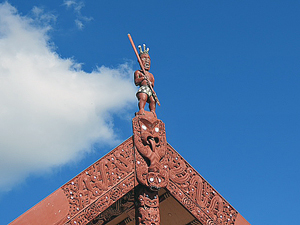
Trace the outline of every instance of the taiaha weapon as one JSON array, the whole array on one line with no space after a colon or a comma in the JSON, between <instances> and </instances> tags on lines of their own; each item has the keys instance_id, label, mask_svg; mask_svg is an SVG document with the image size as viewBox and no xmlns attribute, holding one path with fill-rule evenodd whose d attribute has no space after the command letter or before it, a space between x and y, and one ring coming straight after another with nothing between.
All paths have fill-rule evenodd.
<instances>
[{"instance_id":1,"label":"taiaha weapon","mask_svg":"<svg viewBox=\"0 0 300 225\"><path fill-rule=\"evenodd\" d=\"M148 83L153 96L155 101L156 101L159 106L160 106L160 103L156 94L155 91L154 91L150 81L149 80L148 76L146 75L146 71L143 65L141 60L134 43L132 38L130 34L128 34L128 37L133 48L137 58L140 66L143 72L144 77L147 82Z\"/></svg>"}]
</instances>

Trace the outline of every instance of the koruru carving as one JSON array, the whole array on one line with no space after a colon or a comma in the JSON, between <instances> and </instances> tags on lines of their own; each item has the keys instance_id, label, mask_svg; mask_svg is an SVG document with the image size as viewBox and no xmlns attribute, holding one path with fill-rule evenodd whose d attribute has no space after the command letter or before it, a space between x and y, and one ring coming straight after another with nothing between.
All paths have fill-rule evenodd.
<instances>
[{"instance_id":1,"label":"koruru carving","mask_svg":"<svg viewBox=\"0 0 300 225\"><path fill-rule=\"evenodd\" d=\"M134 145L135 149L136 176L139 183L148 187L153 190L157 190L160 188L164 187L168 184L169 176L168 160L165 156L167 144L166 140L165 129L164 123L154 117L136 116L133 120Z\"/></svg>"}]
</instances>

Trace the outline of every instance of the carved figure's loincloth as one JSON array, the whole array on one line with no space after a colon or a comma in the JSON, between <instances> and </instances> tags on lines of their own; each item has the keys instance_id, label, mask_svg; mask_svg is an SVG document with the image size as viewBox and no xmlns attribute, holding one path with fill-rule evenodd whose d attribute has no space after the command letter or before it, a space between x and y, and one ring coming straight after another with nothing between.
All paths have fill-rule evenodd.
<instances>
[{"instance_id":1,"label":"carved figure's loincloth","mask_svg":"<svg viewBox=\"0 0 300 225\"><path fill-rule=\"evenodd\" d=\"M149 86L145 85L146 86L141 86L138 91L137 94L140 93L146 93L148 96L149 99L152 95L153 94Z\"/></svg>"}]
</instances>

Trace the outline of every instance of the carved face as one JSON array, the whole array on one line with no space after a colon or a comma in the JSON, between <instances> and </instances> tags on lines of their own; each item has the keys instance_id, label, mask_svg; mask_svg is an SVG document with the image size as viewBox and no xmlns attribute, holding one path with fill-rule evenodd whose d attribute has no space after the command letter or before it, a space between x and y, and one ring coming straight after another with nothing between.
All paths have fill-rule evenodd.
<instances>
[{"instance_id":1,"label":"carved face","mask_svg":"<svg viewBox=\"0 0 300 225\"><path fill-rule=\"evenodd\" d=\"M140 57L143 65L145 69L145 70L149 71L150 69L151 62L149 54L141 54Z\"/></svg>"},{"instance_id":2,"label":"carved face","mask_svg":"<svg viewBox=\"0 0 300 225\"><path fill-rule=\"evenodd\" d=\"M165 156L167 144L166 140L164 123L162 121L158 120L151 121L146 118L135 117L133 120L134 144L139 154L136 154L136 166L137 178L140 183L144 185L149 187L153 190L158 190L159 188L166 187L169 179L168 160Z\"/></svg>"}]
</instances>

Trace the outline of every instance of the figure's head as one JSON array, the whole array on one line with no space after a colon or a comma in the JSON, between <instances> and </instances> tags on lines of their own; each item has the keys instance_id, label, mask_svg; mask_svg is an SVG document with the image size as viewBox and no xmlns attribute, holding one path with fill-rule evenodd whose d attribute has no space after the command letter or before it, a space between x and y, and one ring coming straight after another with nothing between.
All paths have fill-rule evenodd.
<instances>
[{"instance_id":1,"label":"figure's head","mask_svg":"<svg viewBox=\"0 0 300 225\"><path fill-rule=\"evenodd\" d=\"M148 53L142 53L144 54L140 54L140 58L145 69L145 70L149 71L150 70L151 62L150 57Z\"/></svg>"},{"instance_id":2,"label":"figure's head","mask_svg":"<svg viewBox=\"0 0 300 225\"><path fill-rule=\"evenodd\" d=\"M144 50L141 49L143 48L139 45L138 47L140 51L140 54L139 55L143 65L145 69L145 70L149 71L150 69L151 62L149 54L149 48L146 49L146 45L144 43L143 46Z\"/></svg>"}]
</instances>

